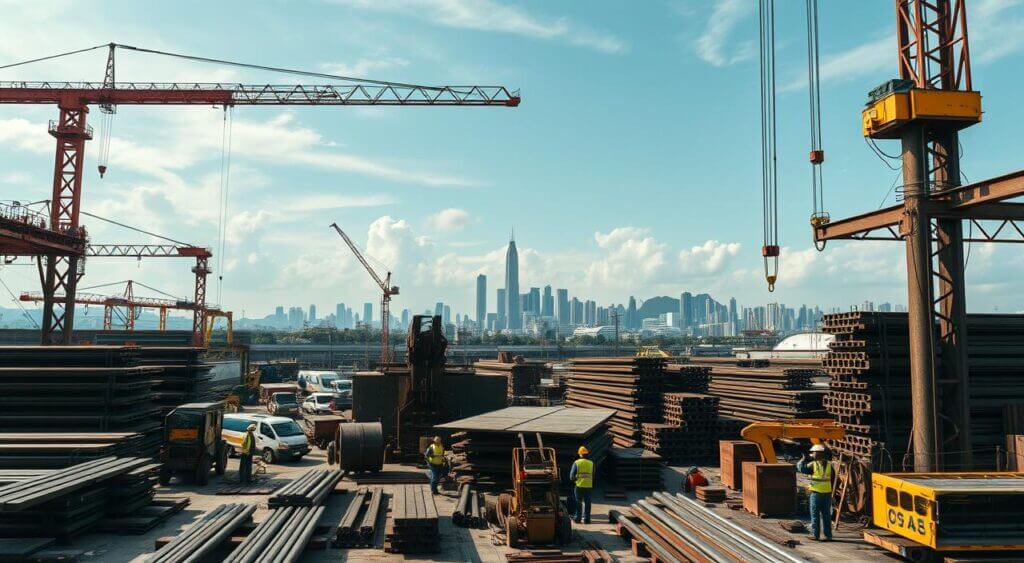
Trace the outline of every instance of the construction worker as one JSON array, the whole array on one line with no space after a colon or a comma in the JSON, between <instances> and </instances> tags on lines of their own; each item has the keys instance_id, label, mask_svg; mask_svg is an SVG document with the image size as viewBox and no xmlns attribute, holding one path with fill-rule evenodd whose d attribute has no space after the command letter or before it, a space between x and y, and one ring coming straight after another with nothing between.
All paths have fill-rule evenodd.
<instances>
[{"instance_id":1,"label":"construction worker","mask_svg":"<svg viewBox=\"0 0 1024 563\"><path fill-rule=\"evenodd\" d=\"M710 483L702 473L697 466L691 466L687 472L686 478L683 484L683 489L684 493L688 493L695 492L696 488L706 486Z\"/></svg>"},{"instance_id":2,"label":"construction worker","mask_svg":"<svg viewBox=\"0 0 1024 563\"><path fill-rule=\"evenodd\" d=\"M811 461L807 461L806 456L802 456L797 465L797 470L810 476L809 495L809 503L812 533L814 541L820 541L820 532L824 532L824 541L832 541L831 517L832 467L829 461L826 448L820 444L814 444L811 449Z\"/></svg>"},{"instance_id":3,"label":"construction worker","mask_svg":"<svg viewBox=\"0 0 1024 563\"><path fill-rule=\"evenodd\" d=\"M256 429L256 424L250 424L247 428L241 444L241 453L239 465L239 479L240 483L252 483L252 473L253 451L255 447L255 440L254 433Z\"/></svg>"},{"instance_id":4,"label":"construction worker","mask_svg":"<svg viewBox=\"0 0 1024 563\"><path fill-rule=\"evenodd\" d=\"M440 436L435 436L425 452L425 457L430 473L430 487L433 495L439 494L438 487L443 474L444 460L444 449Z\"/></svg>"},{"instance_id":5,"label":"construction worker","mask_svg":"<svg viewBox=\"0 0 1024 563\"><path fill-rule=\"evenodd\" d=\"M575 511L572 519L577 523L590 524L591 497L594 481L594 463L587 458L589 451L585 446L581 446L578 450L579 459L576 460L571 468L569 479L574 482Z\"/></svg>"}]
</instances>

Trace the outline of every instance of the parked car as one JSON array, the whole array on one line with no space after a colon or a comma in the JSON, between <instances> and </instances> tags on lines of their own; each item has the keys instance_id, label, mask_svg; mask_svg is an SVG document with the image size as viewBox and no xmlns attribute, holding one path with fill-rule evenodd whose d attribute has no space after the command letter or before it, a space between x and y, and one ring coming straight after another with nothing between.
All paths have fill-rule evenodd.
<instances>
[{"instance_id":1,"label":"parked car","mask_svg":"<svg viewBox=\"0 0 1024 563\"><path fill-rule=\"evenodd\" d=\"M267 463L273 463L277 461L298 460L311 450L305 432L293 419L265 414L224 414L222 436L235 453L239 453L246 429L251 424L256 424L254 454L258 455Z\"/></svg>"},{"instance_id":2,"label":"parked car","mask_svg":"<svg viewBox=\"0 0 1024 563\"><path fill-rule=\"evenodd\" d=\"M351 400L350 396L346 398L342 393L314 393L305 399L302 405L302 411L307 414L332 414L337 411L343 410L351 406Z\"/></svg>"},{"instance_id":3,"label":"parked car","mask_svg":"<svg viewBox=\"0 0 1024 563\"><path fill-rule=\"evenodd\" d=\"M300 381L304 381L306 385L304 390L308 393L327 392L331 390L331 383L341 377L335 371L309 370L300 370L298 376Z\"/></svg>"},{"instance_id":4,"label":"parked car","mask_svg":"<svg viewBox=\"0 0 1024 563\"><path fill-rule=\"evenodd\" d=\"M294 417L298 415L299 411L299 405L295 393L291 392L278 392L272 394L267 404L267 410L270 415L281 416Z\"/></svg>"},{"instance_id":5,"label":"parked car","mask_svg":"<svg viewBox=\"0 0 1024 563\"><path fill-rule=\"evenodd\" d=\"M331 381L331 387L330 391L337 392L348 392L350 395L353 388L353 384L352 380L346 379L339 379Z\"/></svg>"}]
</instances>

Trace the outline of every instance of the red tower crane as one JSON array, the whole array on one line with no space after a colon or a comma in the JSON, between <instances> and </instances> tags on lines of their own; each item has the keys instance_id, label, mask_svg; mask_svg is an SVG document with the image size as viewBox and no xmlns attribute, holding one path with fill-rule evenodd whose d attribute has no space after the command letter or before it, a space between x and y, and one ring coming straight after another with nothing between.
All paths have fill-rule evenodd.
<instances>
[{"instance_id":1,"label":"red tower crane","mask_svg":"<svg viewBox=\"0 0 1024 563\"><path fill-rule=\"evenodd\" d=\"M97 104L104 113L113 113L118 105L210 105L228 107L239 105L374 106L448 106L515 107L520 103L519 95L502 86L427 86L360 79L183 55L111 43L58 55L12 64L7 67L103 48L109 49L103 82L0 82L0 104L47 104L59 107L59 118L49 123L49 132L57 141L50 213L44 225L5 217L0 212L0 255L32 255L45 258L45 271L42 278L43 308L42 340L44 344L70 343L73 324L76 285L82 274L81 265L87 233L80 222L85 142L93 138L93 129L87 122L89 107ZM186 83L114 82L116 48L202 62L222 64L343 81L348 84L308 85L250 85L234 83Z\"/></svg>"},{"instance_id":2,"label":"red tower crane","mask_svg":"<svg viewBox=\"0 0 1024 563\"><path fill-rule=\"evenodd\" d=\"M387 272L384 279L371 267L357 247L344 231L339 228L336 223L332 223L331 227L336 230L372 278L382 291L381 308L381 357L380 362L381 366L386 366L390 361L389 325L390 317L389 307L391 296L399 294L399 287L391 285L391 272Z\"/></svg>"}]
</instances>

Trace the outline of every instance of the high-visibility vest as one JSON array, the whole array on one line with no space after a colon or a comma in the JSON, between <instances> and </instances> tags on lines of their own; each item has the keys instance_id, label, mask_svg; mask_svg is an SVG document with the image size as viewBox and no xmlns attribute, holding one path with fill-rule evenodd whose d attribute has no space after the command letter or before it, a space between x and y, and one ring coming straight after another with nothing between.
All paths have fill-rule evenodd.
<instances>
[{"instance_id":1,"label":"high-visibility vest","mask_svg":"<svg viewBox=\"0 0 1024 563\"><path fill-rule=\"evenodd\" d=\"M575 486L578 488L593 488L593 473L594 465L592 461L584 458L580 458L575 461L574 466L576 470Z\"/></svg>"},{"instance_id":2,"label":"high-visibility vest","mask_svg":"<svg viewBox=\"0 0 1024 563\"><path fill-rule=\"evenodd\" d=\"M251 454L253 447L254 438L252 433L247 431L242 441L242 454Z\"/></svg>"},{"instance_id":3,"label":"high-visibility vest","mask_svg":"<svg viewBox=\"0 0 1024 563\"><path fill-rule=\"evenodd\" d=\"M832 469L831 464L825 461L812 461L811 464L812 473L810 477L811 484L808 486L811 492L828 494L832 492Z\"/></svg>"},{"instance_id":4,"label":"high-visibility vest","mask_svg":"<svg viewBox=\"0 0 1024 563\"><path fill-rule=\"evenodd\" d=\"M444 450L443 446L436 444L432 444L428 447L427 458L428 463L435 465L442 465L444 462Z\"/></svg>"}]
</instances>

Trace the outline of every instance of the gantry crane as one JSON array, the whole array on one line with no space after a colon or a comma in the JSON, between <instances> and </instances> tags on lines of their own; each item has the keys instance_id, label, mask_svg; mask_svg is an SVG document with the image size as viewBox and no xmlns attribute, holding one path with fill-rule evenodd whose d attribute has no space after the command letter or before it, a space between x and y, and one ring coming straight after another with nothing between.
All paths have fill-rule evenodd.
<instances>
[{"instance_id":1,"label":"gantry crane","mask_svg":"<svg viewBox=\"0 0 1024 563\"><path fill-rule=\"evenodd\" d=\"M87 122L89 107L97 104L106 115L113 113L118 105L188 105L233 107L239 105L267 106L294 105L317 106L351 106L355 105L514 107L520 104L519 94L501 86L427 86L359 79L183 55L111 43L7 66L12 66L104 48L109 49L103 82L0 82L0 104L49 104L58 106L60 118L49 123L49 131L57 143L50 211L47 222L6 217L0 212L0 255L10 256L23 255L45 257L45 271L42 277L43 309L42 340L44 344L70 343L73 328L74 299L87 237L80 220L85 142L93 138L93 129ZM116 48L202 62L231 65L343 81L347 84L311 85L249 85L234 83L190 83L114 82Z\"/></svg>"},{"instance_id":2,"label":"gantry crane","mask_svg":"<svg viewBox=\"0 0 1024 563\"><path fill-rule=\"evenodd\" d=\"M357 247L345 232L339 228L335 222L329 225L339 234L381 290L382 294L381 303L381 355L380 364L382 368L388 364L391 358L389 338L390 304L391 296L399 294L399 287L391 285L391 272L387 272L384 279L371 267ZM366 320L369 328L369 319Z\"/></svg>"},{"instance_id":3,"label":"gantry crane","mask_svg":"<svg viewBox=\"0 0 1024 563\"><path fill-rule=\"evenodd\" d=\"M863 134L872 143L877 139L900 139L902 151L903 203L845 219L812 223L815 243L822 244L831 240L884 240L905 242L908 279L908 309L914 467L917 472L941 470L944 441L955 441L945 459L960 468L972 468L972 451L964 267L964 242L1024 242L1024 205L1004 201L1024 194L1024 170L961 186L959 131L982 121L981 96L972 86L965 0L896 0L899 77L872 90L862 117ZM942 380L935 378L936 361L941 351ZM963 221L978 230L964 237ZM938 421L940 417L949 424L945 432Z\"/></svg>"}]
</instances>

